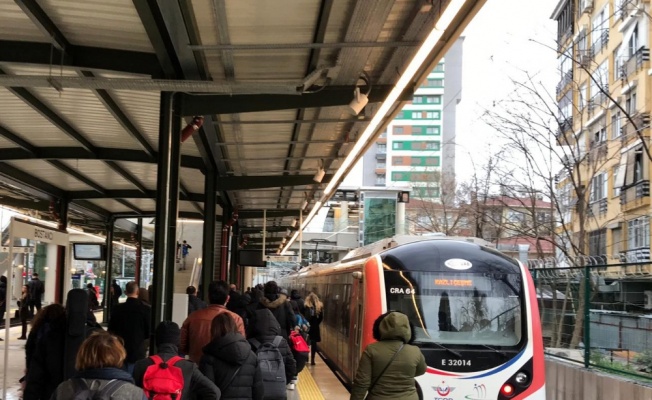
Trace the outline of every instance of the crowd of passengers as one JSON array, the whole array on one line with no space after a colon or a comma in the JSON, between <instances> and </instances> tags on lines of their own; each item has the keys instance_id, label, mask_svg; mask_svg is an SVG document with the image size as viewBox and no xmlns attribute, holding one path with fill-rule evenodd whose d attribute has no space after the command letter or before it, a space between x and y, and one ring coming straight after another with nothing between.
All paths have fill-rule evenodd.
<instances>
[{"instance_id":1,"label":"crowd of passengers","mask_svg":"<svg viewBox=\"0 0 652 400\"><path fill-rule=\"evenodd\" d=\"M127 399L287 399L287 390L294 390L300 372L308 361L314 366L324 309L318 294L311 291L304 299L295 289L290 294L272 281L241 293L223 281L214 281L208 287L209 305L200 300L194 287L188 287L188 316L181 326L169 321L161 322L150 336L151 306L135 282L129 282L125 287L126 302L113 304L107 331L96 322L88 292L81 289L73 289L68 293L65 308L59 304L52 304L42 308L33 319L25 347L26 365L22 394L23 400L106 399L118 400ZM407 317L399 312L389 312L379 317L374 326L374 338L379 342L368 345L362 356L351 391L351 399L417 399L414 377L425 373L425 361L419 349L409 344L414 334Z\"/></svg>"}]
</instances>

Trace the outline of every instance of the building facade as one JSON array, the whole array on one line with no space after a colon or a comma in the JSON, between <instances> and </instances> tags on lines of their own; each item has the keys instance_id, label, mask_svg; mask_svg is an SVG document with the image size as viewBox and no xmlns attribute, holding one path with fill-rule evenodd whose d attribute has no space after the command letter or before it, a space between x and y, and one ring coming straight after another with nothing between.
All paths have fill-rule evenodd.
<instances>
[{"instance_id":1,"label":"building facade","mask_svg":"<svg viewBox=\"0 0 652 400\"><path fill-rule=\"evenodd\" d=\"M651 8L650 0L562 0L557 5L551 17L558 22L558 53L560 80L556 90L559 112L558 144L568 149L558 181L558 190L560 201L560 229L568 230L567 240L581 254L593 257L614 258L629 262L650 260L650 235L649 220L650 210L649 173L651 164L649 123L652 104L650 96L651 73L649 60Z\"/></svg>"},{"instance_id":2,"label":"building facade","mask_svg":"<svg viewBox=\"0 0 652 400\"><path fill-rule=\"evenodd\" d=\"M412 189L412 197L439 200L442 177L454 180L455 158L455 109L461 99L462 53L463 37L454 44L440 63L433 70L415 93L412 101L408 103L388 126L386 130L378 139L375 145L368 150L363 159L363 186L398 187L408 187Z\"/></svg>"}]
</instances>

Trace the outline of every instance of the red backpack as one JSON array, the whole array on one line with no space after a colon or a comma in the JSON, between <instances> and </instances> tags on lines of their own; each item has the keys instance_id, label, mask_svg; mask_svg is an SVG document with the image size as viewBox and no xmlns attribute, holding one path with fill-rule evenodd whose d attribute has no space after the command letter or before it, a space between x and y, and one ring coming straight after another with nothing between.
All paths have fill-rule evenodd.
<instances>
[{"instance_id":1,"label":"red backpack","mask_svg":"<svg viewBox=\"0 0 652 400\"><path fill-rule=\"evenodd\" d=\"M289 338L291 343L292 349L296 352L302 353L311 351L307 343L300 333L296 332L297 331L292 331Z\"/></svg>"},{"instance_id":2,"label":"red backpack","mask_svg":"<svg viewBox=\"0 0 652 400\"><path fill-rule=\"evenodd\" d=\"M148 357L155 363L146 369L143 379L143 389L146 397L150 400L174 400L180 398L184 385L184 380L181 368L175 366L175 363L184 359L178 356L175 356L164 362L159 355L155 355Z\"/></svg>"}]
</instances>

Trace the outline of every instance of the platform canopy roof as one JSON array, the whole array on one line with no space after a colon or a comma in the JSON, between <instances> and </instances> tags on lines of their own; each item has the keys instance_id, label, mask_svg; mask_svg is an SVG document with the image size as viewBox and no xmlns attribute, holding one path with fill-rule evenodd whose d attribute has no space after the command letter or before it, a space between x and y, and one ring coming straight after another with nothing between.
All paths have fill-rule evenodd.
<instances>
[{"instance_id":1,"label":"platform canopy roof","mask_svg":"<svg viewBox=\"0 0 652 400\"><path fill-rule=\"evenodd\" d=\"M0 204L52 213L52 204L68 200L71 223L83 226L100 226L113 216L153 217L156 205L160 104L161 92L175 92L181 103L182 127L197 115L205 117L203 127L181 145L179 217L204 218L204 188L206 171L215 171L218 195L218 216L225 209L238 209L240 226L254 232L262 226L263 210L267 210L267 224L277 228L275 235L284 236L307 199L306 214L325 201L362 153L440 59L486 0L117 0L0 0ZM378 112L436 24L440 33L406 85ZM356 117L347 110L356 87L369 95L369 105ZM326 170L321 184L312 180L319 168Z\"/></svg>"}]
</instances>

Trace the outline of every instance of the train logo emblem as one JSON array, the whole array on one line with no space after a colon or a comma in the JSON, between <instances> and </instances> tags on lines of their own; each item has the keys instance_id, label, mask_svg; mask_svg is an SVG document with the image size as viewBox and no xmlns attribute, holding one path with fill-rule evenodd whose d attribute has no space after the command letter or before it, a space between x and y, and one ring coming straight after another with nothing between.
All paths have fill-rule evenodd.
<instances>
[{"instance_id":1,"label":"train logo emblem","mask_svg":"<svg viewBox=\"0 0 652 400\"><path fill-rule=\"evenodd\" d=\"M434 387L433 388L437 391L438 395L443 397L447 396L452 392L454 391L455 387L451 387L447 385L443 380L440 386Z\"/></svg>"},{"instance_id":2,"label":"train logo emblem","mask_svg":"<svg viewBox=\"0 0 652 400\"><path fill-rule=\"evenodd\" d=\"M444 265L447 267L451 269L458 270L467 270L471 268L472 267L472 263L470 261L462 259L456 258L445 260Z\"/></svg>"},{"instance_id":3,"label":"train logo emblem","mask_svg":"<svg viewBox=\"0 0 652 400\"><path fill-rule=\"evenodd\" d=\"M475 394L466 396L464 397L468 400L482 400L486 399L486 388L484 384L479 385L475 384L474 385L473 389Z\"/></svg>"}]
</instances>

